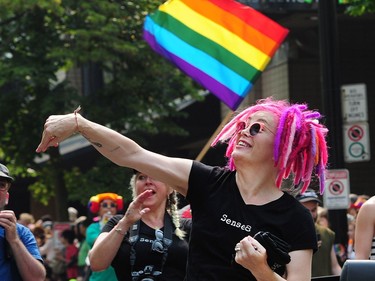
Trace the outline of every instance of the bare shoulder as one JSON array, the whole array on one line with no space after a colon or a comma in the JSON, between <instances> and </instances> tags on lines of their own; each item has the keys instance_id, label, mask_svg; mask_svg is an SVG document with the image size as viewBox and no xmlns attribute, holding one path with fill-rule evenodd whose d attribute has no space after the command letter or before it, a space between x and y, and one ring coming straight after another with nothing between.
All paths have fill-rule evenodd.
<instances>
[{"instance_id":1,"label":"bare shoulder","mask_svg":"<svg viewBox=\"0 0 375 281\"><path fill-rule=\"evenodd\" d=\"M375 196L374 196L370 198L361 206L361 210L363 208L365 210L375 210Z\"/></svg>"},{"instance_id":2,"label":"bare shoulder","mask_svg":"<svg viewBox=\"0 0 375 281\"><path fill-rule=\"evenodd\" d=\"M367 221L371 220L375 221L375 196L373 196L364 203L361 207L358 213L357 218L357 222L363 219Z\"/></svg>"}]
</instances>

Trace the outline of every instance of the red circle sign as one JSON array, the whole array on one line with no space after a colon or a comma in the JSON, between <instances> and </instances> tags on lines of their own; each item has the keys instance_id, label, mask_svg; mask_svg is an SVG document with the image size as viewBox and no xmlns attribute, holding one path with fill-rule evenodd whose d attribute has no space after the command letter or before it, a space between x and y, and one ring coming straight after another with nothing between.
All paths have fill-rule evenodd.
<instances>
[{"instance_id":1,"label":"red circle sign","mask_svg":"<svg viewBox=\"0 0 375 281\"><path fill-rule=\"evenodd\" d=\"M357 125L353 125L353 126L349 128L348 132L348 136L350 140L358 142L360 140L361 140L364 134L364 131L362 127Z\"/></svg>"},{"instance_id":2,"label":"red circle sign","mask_svg":"<svg viewBox=\"0 0 375 281\"><path fill-rule=\"evenodd\" d=\"M334 195L338 195L342 194L344 190L344 186L342 182L340 181L335 180L330 183L329 188L330 193Z\"/></svg>"}]
</instances>

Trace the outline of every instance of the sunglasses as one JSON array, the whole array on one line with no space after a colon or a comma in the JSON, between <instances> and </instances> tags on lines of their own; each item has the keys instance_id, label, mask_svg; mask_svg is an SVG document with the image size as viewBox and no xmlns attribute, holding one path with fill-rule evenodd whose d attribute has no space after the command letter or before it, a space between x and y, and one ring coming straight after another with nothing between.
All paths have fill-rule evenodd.
<instances>
[{"instance_id":1,"label":"sunglasses","mask_svg":"<svg viewBox=\"0 0 375 281\"><path fill-rule=\"evenodd\" d=\"M155 238L156 238L153 242L151 247L152 251L154 251L160 253L164 253L163 235L163 231L159 230L155 230Z\"/></svg>"},{"instance_id":2,"label":"sunglasses","mask_svg":"<svg viewBox=\"0 0 375 281\"><path fill-rule=\"evenodd\" d=\"M10 187L10 186L9 182L5 181L0 181L0 190L3 190L8 191Z\"/></svg>"},{"instance_id":3,"label":"sunglasses","mask_svg":"<svg viewBox=\"0 0 375 281\"><path fill-rule=\"evenodd\" d=\"M242 121L237 123L237 132L243 131L243 130L247 129L250 135L250 136L254 137L255 136L260 132L265 130L266 129L272 133L273 135L274 133L274 132L267 128L263 123L255 122L249 127L246 126L246 122L245 122Z\"/></svg>"},{"instance_id":4,"label":"sunglasses","mask_svg":"<svg viewBox=\"0 0 375 281\"><path fill-rule=\"evenodd\" d=\"M114 208L118 206L114 203L103 203L102 202L101 207L106 208Z\"/></svg>"}]
</instances>

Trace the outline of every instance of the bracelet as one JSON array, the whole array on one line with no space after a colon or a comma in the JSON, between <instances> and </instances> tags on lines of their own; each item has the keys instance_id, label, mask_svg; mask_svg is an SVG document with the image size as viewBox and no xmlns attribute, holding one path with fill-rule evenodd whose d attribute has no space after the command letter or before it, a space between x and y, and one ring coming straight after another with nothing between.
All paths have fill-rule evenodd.
<instances>
[{"instance_id":1,"label":"bracelet","mask_svg":"<svg viewBox=\"0 0 375 281\"><path fill-rule=\"evenodd\" d=\"M122 229L117 227L113 229L116 230L114 231L120 234L120 235L125 236L126 234L126 232L122 232Z\"/></svg>"},{"instance_id":2,"label":"bracelet","mask_svg":"<svg viewBox=\"0 0 375 281\"><path fill-rule=\"evenodd\" d=\"M74 110L75 119L76 123L76 131L79 132L80 132L78 122L77 112L78 114L81 109L81 106L79 105L76 110Z\"/></svg>"}]
</instances>

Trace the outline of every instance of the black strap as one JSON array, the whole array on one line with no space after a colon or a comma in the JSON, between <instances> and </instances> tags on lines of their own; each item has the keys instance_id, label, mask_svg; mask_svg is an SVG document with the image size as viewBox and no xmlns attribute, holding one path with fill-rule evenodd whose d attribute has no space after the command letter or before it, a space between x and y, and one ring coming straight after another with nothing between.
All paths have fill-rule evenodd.
<instances>
[{"instance_id":1,"label":"black strap","mask_svg":"<svg viewBox=\"0 0 375 281\"><path fill-rule=\"evenodd\" d=\"M164 248L163 253L163 255L160 274L161 274L168 255L168 249L171 244L172 244L173 238L172 240L173 231L172 222L171 218L167 212L166 212L164 216L164 221L163 244ZM134 223L130 229L129 234L129 241L131 244L130 257L131 271L133 274L133 268L135 264L136 257L135 244L138 242L139 238L140 224L140 220L135 223Z\"/></svg>"},{"instance_id":2,"label":"black strap","mask_svg":"<svg viewBox=\"0 0 375 281\"><path fill-rule=\"evenodd\" d=\"M129 242L133 245L138 241L139 237L140 220L139 220L133 224L131 228L129 234L130 232L129 238Z\"/></svg>"},{"instance_id":3,"label":"black strap","mask_svg":"<svg viewBox=\"0 0 375 281\"><path fill-rule=\"evenodd\" d=\"M5 231L4 234L4 251L5 259L7 260L11 260L13 256L12 253L9 243L6 239L5 236Z\"/></svg>"}]
</instances>

